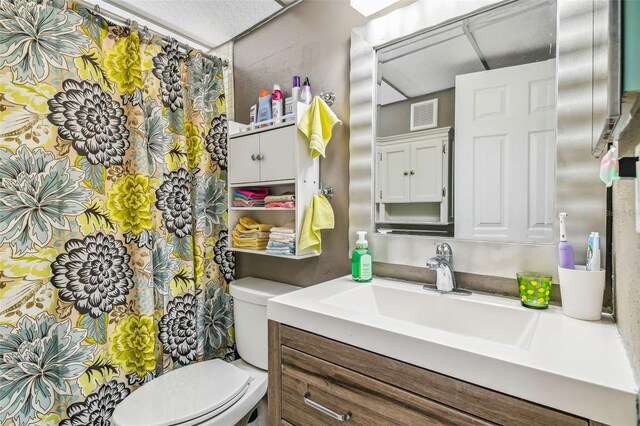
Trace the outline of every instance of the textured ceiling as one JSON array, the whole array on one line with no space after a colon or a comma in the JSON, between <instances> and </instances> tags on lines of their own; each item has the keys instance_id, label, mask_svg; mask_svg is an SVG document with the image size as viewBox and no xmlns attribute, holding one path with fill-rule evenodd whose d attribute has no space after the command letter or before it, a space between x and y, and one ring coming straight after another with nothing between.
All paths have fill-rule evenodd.
<instances>
[{"instance_id":1,"label":"textured ceiling","mask_svg":"<svg viewBox=\"0 0 640 426\"><path fill-rule=\"evenodd\" d=\"M470 18L465 21L460 21L384 48L378 51L379 73L384 87L379 88L379 103L383 105L398 98L402 95L411 98L454 87L455 76L485 70L481 57L485 62L489 69L493 69L546 60L555 57L556 19L556 5L554 0L524 0ZM470 38L476 42L479 53L475 50ZM467 32L472 38L465 34L465 25Z\"/></svg>"},{"instance_id":2,"label":"textured ceiling","mask_svg":"<svg viewBox=\"0 0 640 426\"><path fill-rule=\"evenodd\" d=\"M216 47L226 42L282 9L283 5L291 1L259 0L91 0L95 4L99 4L103 8L141 22L147 19L149 28L165 33L170 31L179 35L183 35L192 41L176 38L190 44L198 43L200 48L211 48ZM157 24L155 29L153 24Z\"/></svg>"}]
</instances>

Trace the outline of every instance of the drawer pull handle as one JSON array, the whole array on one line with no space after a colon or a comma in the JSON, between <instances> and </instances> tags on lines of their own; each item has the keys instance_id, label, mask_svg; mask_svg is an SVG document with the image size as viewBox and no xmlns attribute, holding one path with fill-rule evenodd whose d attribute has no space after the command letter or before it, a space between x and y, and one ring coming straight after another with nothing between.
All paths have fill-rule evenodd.
<instances>
[{"instance_id":1,"label":"drawer pull handle","mask_svg":"<svg viewBox=\"0 0 640 426\"><path fill-rule=\"evenodd\" d=\"M310 392L306 392L304 396L304 403L309 406L339 421L348 421L352 415L350 411L347 411L345 414L341 415L318 403L310 399Z\"/></svg>"}]
</instances>

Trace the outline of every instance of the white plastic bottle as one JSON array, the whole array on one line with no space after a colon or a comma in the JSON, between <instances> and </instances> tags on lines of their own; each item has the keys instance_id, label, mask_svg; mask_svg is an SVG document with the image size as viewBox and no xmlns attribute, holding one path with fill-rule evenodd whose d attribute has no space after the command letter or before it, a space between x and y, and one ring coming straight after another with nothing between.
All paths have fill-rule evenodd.
<instances>
[{"instance_id":1,"label":"white plastic bottle","mask_svg":"<svg viewBox=\"0 0 640 426\"><path fill-rule=\"evenodd\" d=\"M293 111L295 111L297 107L297 102L299 102L301 98L301 80L299 76L293 76L292 83L292 93L291 91L292 97Z\"/></svg>"},{"instance_id":2,"label":"white plastic bottle","mask_svg":"<svg viewBox=\"0 0 640 426\"><path fill-rule=\"evenodd\" d=\"M601 261L600 238L598 232L592 232L589 237L588 242L587 254L586 271L600 271L601 265Z\"/></svg>"},{"instance_id":3,"label":"white plastic bottle","mask_svg":"<svg viewBox=\"0 0 640 426\"><path fill-rule=\"evenodd\" d=\"M272 105L272 118L275 119L282 117L284 113L284 97L279 84L274 84L271 103ZM274 120L274 125L282 121L280 120Z\"/></svg>"}]
</instances>

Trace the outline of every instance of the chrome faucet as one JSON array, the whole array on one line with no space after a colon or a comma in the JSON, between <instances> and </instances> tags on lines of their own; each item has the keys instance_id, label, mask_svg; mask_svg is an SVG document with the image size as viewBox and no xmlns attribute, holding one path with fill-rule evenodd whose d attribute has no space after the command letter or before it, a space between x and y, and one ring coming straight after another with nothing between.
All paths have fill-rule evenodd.
<instances>
[{"instance_id":1,"label":"chrome faucet","mask_svg":"<svg viewBox=\"0 0 640 426\"><path fill-rule=\"evenodd\" d=\"M442 242L437 244L436 249L436 256L427 261L426 266L431 270L436 270L436 279L435 290L443 294L451 293L468 295L472 293L469 291L457 288L454 272L452 266L452 250L449 244ZM434 290L433 286L424 285L423 288L427 290Z\"/></svg>"}]
</instances>

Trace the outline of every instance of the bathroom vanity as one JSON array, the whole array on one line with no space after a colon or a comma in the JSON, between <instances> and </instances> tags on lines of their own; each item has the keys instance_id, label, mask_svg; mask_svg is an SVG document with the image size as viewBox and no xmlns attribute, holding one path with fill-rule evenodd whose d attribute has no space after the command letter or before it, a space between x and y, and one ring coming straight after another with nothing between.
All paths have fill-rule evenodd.
<instances>
[{"instance_id":1,"label":"bathroom vanity","mask_svg":"<svg viewBox=\"0 0 640 426\"><path fill-rule=\"evenodd\" d=\"M476 425L502 424L517 425L551 425L558 426L602 424L443 375L329 339L272 321L269 326L271 339L270 366L270 424L314 425L339 423L346 420L355 425L414 425L423 424ZM323 411L323 407L331 411Z\"/></svg>"},{"instance_id":2,"label":"bathroom vanity","mask_svg":"<svg viewBox=\"0 0 640 426\"><path fill-rule=\"evenodd\" d=\"M425 291L417 284L375 278L371 284L358 284L344 277L272 299L268 302L269 330L269 382L270 424L313 425L343 423L369 425L426 424L587 425L591 424L636 425L636 389L631 370L615 326L609 318L596 322L580 321L564 316L559 307L551 307L546 311L535 311L521 307L519 301L475 294L470 296L446 295Z\"/></svg>"}]
</instances>

